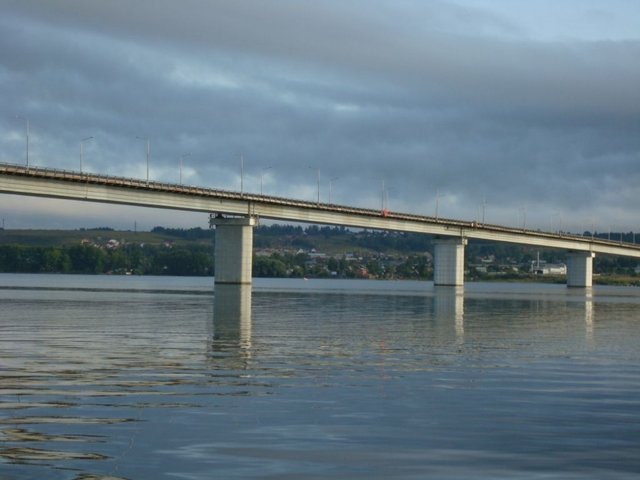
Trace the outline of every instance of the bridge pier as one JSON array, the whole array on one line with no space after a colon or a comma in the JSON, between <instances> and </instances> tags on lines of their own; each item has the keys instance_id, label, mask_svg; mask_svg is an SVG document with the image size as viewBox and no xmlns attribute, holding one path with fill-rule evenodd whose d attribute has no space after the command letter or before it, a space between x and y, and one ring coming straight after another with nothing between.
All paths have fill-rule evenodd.
<instances>
[{"instance_id":1,"label":"bridge pier","mask_svg":"<svg viewBox=\"0 0 640 480\"><path fill-rule=\"evenodd\" d=\"M434 286L463 286L464 282L464 248L468 241L463 238L453 238L451 239L436 239L433 241L434 247Z\"/></svg>"},{"instance_id":2,"label":"bridge pier","mask_svg":"<svg viewBox=\"0 0 640 480\"><path fill-rule=\"evenodd\" d=\"M211 215L210 220L210 226L216 228L214 253L215 269L215 285L232 284L239 285L252 283L252 265L253 227L257 224L257 220L254 216L226 218L226 217Z\"/></svg>"},{"instance_id":3,"label":"bridge pier","mask_svg":"<svg viewBox=\"0 0 640 480\"><path fill-rule=\"evenodd\" d=\"M568 252L567 257L567 286L569 287L588 288L592 286L593 259L596 255L591 252Z\"/></svg>"}]
</instances>

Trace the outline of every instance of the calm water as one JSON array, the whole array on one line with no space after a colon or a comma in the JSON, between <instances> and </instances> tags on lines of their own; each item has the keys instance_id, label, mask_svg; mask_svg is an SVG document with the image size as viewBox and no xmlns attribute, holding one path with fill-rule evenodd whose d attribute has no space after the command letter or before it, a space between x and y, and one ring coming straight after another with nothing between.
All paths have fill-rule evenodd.
<instances>
[{"instance_id":1,"label":"calm water","mask_svg":"<svg viewBox=\"0 0 640 480\"><path fill-rule=\"evenodd\" d=\"M466 479L636 479L640 474L640 288L594 288L592 292L571 290L561 285L511 284L468 284L463 290L435 289L431 283L403 282L256 280L252 294L246 290L218 291L214 299L211 279L168 278L0 275L0 479L196 479L227 478Z\"/></svg>"}]
</instances>

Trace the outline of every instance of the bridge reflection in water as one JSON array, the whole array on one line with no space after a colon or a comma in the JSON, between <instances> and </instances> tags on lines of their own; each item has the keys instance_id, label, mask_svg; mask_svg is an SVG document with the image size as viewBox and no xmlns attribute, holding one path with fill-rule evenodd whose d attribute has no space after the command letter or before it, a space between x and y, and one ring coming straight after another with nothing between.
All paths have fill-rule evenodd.
<instances>
[{"instance_id":1,"label":"bridge reflection in water","mask_svg":"<svg viewBox=\"0 0 640 480\"><path fill-rule=\"evenodd\" d=\"M211 348L214 356L220 355L225 356L229 355L245 362L251 358L251 341L252 329L251 306L252 296L251 285L217 284L214 290L213 329ZM247 364L236 366L240 368L245 368Z\"/></svg>"},{"instance_id":2,"label":"bridge reflection in water","mask_svg":"<svg viewBox=\"0 0 640 480\"><path fill-rule=\"evenodd\" d=\"M250 359L252 343L252 284L216 284L214 293L212 347L213 351L219 353L241 353L241 357L245 360ZM465 340L465 287L444 287L434 286L433 291L433 312L435 323L455 332L455 338L460 342ZM575 292L570 296L572 304L584 309L585 334L588 342L592 344L594 340L594 302L591 289L584 289L582 293Z\"/></svg>"},{"instance_id":3,"label":"bridge reflection in water","mask_svg":"<svg viewBox=\"0 0 640 480\"><path fill-rule=\"evenodd\" d=\"M589 345L593 346L594 342L594 310L592 293L590 290L585 292L585 301L584 306L585 312L586 338L589 344Z\"/></svg>"},{"instance_id":4,"label":"bridge reflection in water","mask_svg":"<svg viewBox=\"0 0 640 480\"><path fill-rule=\"evenodd\" d=\"M459 341L464 339L464 287L446 287L434 286L434 306L435 316L438 321L447 324L453 324L455 327L456 337Z\"/></svg>"}]
</instances>

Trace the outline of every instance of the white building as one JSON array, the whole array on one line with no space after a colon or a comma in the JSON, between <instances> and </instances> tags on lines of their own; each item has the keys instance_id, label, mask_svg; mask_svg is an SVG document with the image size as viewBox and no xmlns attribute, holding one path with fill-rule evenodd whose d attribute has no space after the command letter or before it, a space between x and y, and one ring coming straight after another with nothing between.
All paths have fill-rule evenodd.
<instances>
[{"instance_id":1,"label":"white building","mask_svg":"<svg viewBox=\"0 0 640 480\"><path fill-rule=\"evenodd\" d=\"M562 263L556 264L552 263L540 262L532 261L530 272L539 275L566 275L567 270L566 264Z\"/></svg>"}]
</instances>

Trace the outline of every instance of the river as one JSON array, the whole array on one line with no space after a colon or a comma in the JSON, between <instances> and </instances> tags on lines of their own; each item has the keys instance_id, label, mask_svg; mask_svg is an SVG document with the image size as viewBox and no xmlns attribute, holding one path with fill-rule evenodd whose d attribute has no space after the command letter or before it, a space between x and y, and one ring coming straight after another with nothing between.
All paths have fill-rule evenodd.
<instances>
[{"instance_id":1,"label":"river","mask_svg":"<svg viewBox=\"0 0 640 480\"><path fill-rule=\"evenodd\" d=\"M214 290L212 278L33 275L1 274L0 279L0 480L46 479L320 479L637 479L640 472L640 288L595 287L591 290L568 289L563 285L492 283L469 283L463 289L435 288L431 282L256 279L252 290L232 288Z\"/></svg>"}]
</instances>

